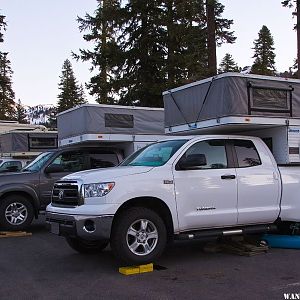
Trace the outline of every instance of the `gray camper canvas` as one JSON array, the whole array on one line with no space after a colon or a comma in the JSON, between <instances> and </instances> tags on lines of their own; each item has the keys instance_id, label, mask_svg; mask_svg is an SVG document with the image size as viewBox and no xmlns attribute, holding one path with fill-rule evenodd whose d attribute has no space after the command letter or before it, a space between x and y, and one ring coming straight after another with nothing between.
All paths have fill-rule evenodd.
<instances>
[{"instance_id":1,"label":"gray camper canvas","mask_svg":"<svg viewBox=\"0 0 300 300\"><path fill-rule=\"evenodd\" d=\"M159 108L135 107L111 105L90 104L86 104L58 114L57 121L59 140L87 134L145 134L164 134L164 110Z\"/></svg>"},{"instance_id":2,"label":"gray camper canvas","mask_svg":"<svg viewBox=\"0 0 300 300\"><path fill-rule=\"evenodd\" d=\"M0 135L0 153L27 152L41 152L45 151L49 149L53 149L57 148L57 132L46 132L36 131L38 132L30 131L31 132L25 131L10 131L12 132L5 133Z\"/></svg>"},{"instance_id":3,"label":"gray camper canvas","mask_svg":"<svg viewBox=\"0 0 300 300\"><path fill-rule=\"evenodd\" d=\"M245 75L238 73L226 73L220 75L172 89L163 93L165 112L165 128L169 128L180 125L187 124L191 126L198 122L230 116L259 116L283 118L300 118L300 80L266 76L254 75Z\"/></svg>"}]
</instances>

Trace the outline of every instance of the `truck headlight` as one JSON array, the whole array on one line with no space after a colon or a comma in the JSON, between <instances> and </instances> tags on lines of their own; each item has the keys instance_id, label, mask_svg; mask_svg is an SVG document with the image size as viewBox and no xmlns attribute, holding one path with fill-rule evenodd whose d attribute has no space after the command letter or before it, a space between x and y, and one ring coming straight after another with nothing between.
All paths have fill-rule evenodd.
<instances>
[{"instance_id":1,"label":"truck headlight","mask_svg":"<svg viewBox=\"0 0 300 300\"><path fill-rule=\"evenodd\" d=\"M84 196L85 198L94 197L101 197L107 195L113 188L115 184L114 182L109 182L107 183L100 183L84 184Z\"/></svg>"}]
</instances>

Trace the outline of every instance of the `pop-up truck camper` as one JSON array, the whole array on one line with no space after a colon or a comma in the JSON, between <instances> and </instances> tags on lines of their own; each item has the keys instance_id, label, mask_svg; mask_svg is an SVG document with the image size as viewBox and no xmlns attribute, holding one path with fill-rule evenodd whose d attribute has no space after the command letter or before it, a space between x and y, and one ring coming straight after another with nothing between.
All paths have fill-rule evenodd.
<instances>
[{"instance_id":1,"label":"pop-up truck camper","mask_svg":"<svg viewBox=\"0 0 300 300\"><path fill-rule=\"evenodd\" d=\"M86 104L66 111L59 114L57 119L59 146L67 146L79 144L93 144L110 147L114 147L122 150L125 157L137 150L149 144L164 138L164 110L160 108L140 107L130 107L114 105Z\"/></svg>"},{"instance_id":2,"label":"pop-up truck camper","mask_svg":"<svg viewBox=\"0 0 300 300\"><path fill-rule=\"evenodd\" d=\"M57 131L48 131L46 127L42 125L26 124L21 124L15 121L0 121L0 173L19 170L40 154L48 150L57 148Z\"/></svg>"},{"instance_id":3,"label":"pop-up truck camper","mask_svg":"<svg viewBox=\"0 0 300 300\"><path fill-rule=\"evenodd\" d=\"M165 133L179 135L200 134L237 134L261 137L271 150L278 164L300 163L299 153L300 137L300 81L295 79L288 79L276 77L253 75L245 75L238 73L226 73L220 75L163 92L165 112Z\"/></svg>"},{"instance_id":4,"label":"pop-up truck camper","mask_svg":"<svg viewBox=\"0 0 300 300\"><path fill-rule=\"evenodd\" d=\"M149 145L128 158L117 167L104 170L97 169L70 174L54 184L51 203L47 206L46 221L51 232L65 237L70 247L79 252L93 251L100 252L110 243L112 251L119 260L128 265L137 265L156 261L165 249L169 240L175 239L186 240L216 238L233 235L260 234L283 229L290 232L299 227L300 217L300 205L299 201L300 183L299 147L300 139L300 81L281 78L238 74L233 73L221 75L171 90L164 93L165 114L165 132L170 136L161 141ZM121 121L108 114L103 122L110 125ZM67 195L71 185L74 190L82 192L73 195L71 204ZM100 135L117 136L120 132L111 133L108 125ZM133 127L130 118L124 117L122 124ZM88 134L94 135L92 123L85 125L92 131Z\"/></svg>"}]
</instances>

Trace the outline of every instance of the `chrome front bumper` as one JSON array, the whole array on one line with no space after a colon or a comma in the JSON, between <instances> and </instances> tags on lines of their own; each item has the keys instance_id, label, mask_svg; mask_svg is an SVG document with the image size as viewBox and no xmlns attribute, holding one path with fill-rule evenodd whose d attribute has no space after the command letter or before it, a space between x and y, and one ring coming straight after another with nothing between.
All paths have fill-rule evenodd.
<instances>
[{"instance_id":1,"label":"chrome front bumper","mask_svg":"<svg viewBox=\"0 0 300 300\"><path fill-rule=\"evenodd\" d=\"M110 238L113 216L111 215L94 216L72 215L61 214L46 212L46 221L47 227L52 233L63 236L76 238L80 238L86 240L92 241L101 240L109 240Z\"/></svg>"}]
</instances>

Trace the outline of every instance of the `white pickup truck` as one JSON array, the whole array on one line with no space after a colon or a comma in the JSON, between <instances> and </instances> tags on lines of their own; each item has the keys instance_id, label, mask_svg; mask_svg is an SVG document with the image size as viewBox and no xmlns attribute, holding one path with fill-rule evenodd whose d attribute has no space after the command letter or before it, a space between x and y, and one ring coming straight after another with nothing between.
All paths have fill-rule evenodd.
<instances>
[{"instance_id":1,"label":"white pickup truck","mask_svg":"<svg viewBox=\"0 0 300 300\"><path fill-rule=\"evenodd\" d=\"M53 233L64 236L71 247L80 252L91 252L103 250L109 243L115 255L124 262L137 264L153 261L161 255L169 241L173 239L194 239L206 237L218 237L229 235L267 232L280 225L295 224L300 221L300 166L278 166L271 152L261 139L253 137L222 135L203 135L195 137L175 137L148 146L136 152L124 161L120 166L103 170L93 170L80 172L69 175L56 183L53 190L52 202L47 208L47 223Z\"/></svg>"}]
</instances>

